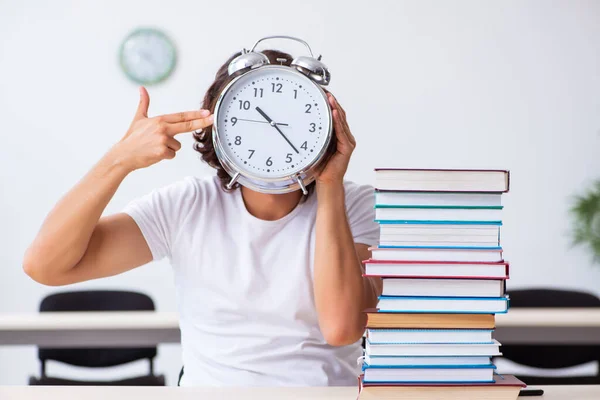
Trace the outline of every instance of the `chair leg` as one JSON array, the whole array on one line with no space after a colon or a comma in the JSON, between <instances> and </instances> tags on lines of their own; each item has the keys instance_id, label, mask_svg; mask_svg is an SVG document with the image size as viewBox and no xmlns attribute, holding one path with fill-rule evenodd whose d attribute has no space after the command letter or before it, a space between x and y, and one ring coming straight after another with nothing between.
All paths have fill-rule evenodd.
<instances>
[{"instance_id":1,"label":"chair leg","mask_svg":"<svg viewBox=\"0 0 600 400\"><path fill-rule=\"evenodd\" d=\"M181 380L184 374L184 368L183 365L179 373L177 386L181 386Z\"/></svg>"},{"instance_id":2,"label":"chair leg","mask_svg":"<svg viewBox=\"0 0 600 400\"><path fill-rule=\"evenodd\" d=\"M46 376L46 362L45 360L41 360L41 367L40 376L41 378L45 378Z\"/></svg>"},{"instance_id":3,"label":"chair leg","mask_svg":"<svg viewBox=\"0 0 600 400\"><path fill-rule=\"evenodd\" d=\"M148 359L149 361L150 375L154 375L154 367L153 358L150 358Z\"/></svg>"}]
</instances>

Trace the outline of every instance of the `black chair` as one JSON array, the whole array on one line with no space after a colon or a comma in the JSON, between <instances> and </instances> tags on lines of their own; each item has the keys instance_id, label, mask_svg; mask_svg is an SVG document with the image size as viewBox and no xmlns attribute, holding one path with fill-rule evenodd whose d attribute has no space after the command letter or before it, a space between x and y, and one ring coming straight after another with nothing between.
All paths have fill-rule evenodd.
<instances>
[{"instance_id":1,"label":"black chair","mask_svg":"<svg viewBox=\"0 0 600 400\"><path fill-rule=\"evenodd\" d=\"M40 377L30 377L29 385L69 385L92 386L165 386L165 379L163 375L154 375L153 361L157 353L157 347L145 347L143 348L79 348L39 349L38 356L41 363L41 372ZM40 312L109 311L155 311L153 300L144 294L124 291L75 291L54 294L44 298L40 306ZM96 368L116 366L143 359L147 359L149 363L149 374L137 377L110 381L80 381L46 376L46 361L52 360L76 366Z\"/></svg>"},{"instance_id":2,"label":"black chair","mask_svg":"<svg viewBox=\"0 0 600 400\"><path fill-rule=\"evenodd\" d=\"M529 344L519 345L502 345L501 350L504 358L525 366L550 369L571 367L597 360L600 366L600 346L596 345L533 345ZM536 308L575 308L600 307L600 299L593 295L585 292L551 289L529 289L527 290L514 290L509 292L511 307ZM521 375L517 377L530 385L567 385L600 384L600 375L592 376L568 377L525 376Z\"/></svg>"}]
</instances>

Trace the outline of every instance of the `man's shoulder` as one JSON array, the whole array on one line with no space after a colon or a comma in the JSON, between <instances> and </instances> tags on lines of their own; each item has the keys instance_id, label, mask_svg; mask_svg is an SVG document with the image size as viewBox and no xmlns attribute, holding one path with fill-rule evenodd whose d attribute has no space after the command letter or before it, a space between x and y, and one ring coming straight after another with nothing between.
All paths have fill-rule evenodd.
<instances>
[{"instance_id":1,"label":"man's shoulder","mask_svg":"<svg viewBox=\"0 0 600 400\"><path fill-rule=\"evenodd\" d=\"M372 185L356 183L356 182L348 180L344 180L344 186L346 190L354 190L358 189L367 190L373 190L373 186Z\"/></svg>"},{"instance_id":2,"label":"man's shoulder","mask_svg":"<svg viewBox=\"0 0 600 400\"><path fill-rule=\"evenodd\" d=\"M374 189L371 185L363 184L356 183L351 181L345 180L344 183L344 187L346 199L347 204L355 202L366 197L369 198L374 198Z\"/></svg>"},{"instance_id":3,"label":"man's shoulder","mask_svg":"<svg viewBox=\"0 0 600 400\"><path fill-rule=\"evenodd\" d=\"M205 176L201 177L193 176L187 176L178 182L176 182L187 188L192 188L206 192L216 192L222 190L219 178L215 175L216 176Z\"/></svg>"}]
</instances>

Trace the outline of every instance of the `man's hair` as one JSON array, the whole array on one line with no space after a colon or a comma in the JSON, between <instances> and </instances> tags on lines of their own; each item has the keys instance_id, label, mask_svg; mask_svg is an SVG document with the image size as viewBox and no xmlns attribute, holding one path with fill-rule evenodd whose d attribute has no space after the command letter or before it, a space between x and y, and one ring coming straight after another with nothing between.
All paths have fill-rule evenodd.
<instances>
[{"instance_id":1,"label":"man's hair","mask_svg":"<svg viewBox=\"0 0 600 400\"><path fill-rule=\"evenodd\" d=\"M212 134L212 126L199 131L194 132L194 149L201 154L202 160L217 170L217 175L220 180L222 188L228 192L227 185L231 178L220 163L213 145ZM204 97L201 109L209 110L214 113L216 104L219 96L226 86L232 81L234 77L230 77L227 70L230 62L242 53L238 52L229 58L218 70L215 76L215 80L208 89ZM271 64L276 65L281 64L289 66L293 58L290 54L275 50L264 50L260 52L267 56ZM324 161L330 156L335 149L335 133L333 133L328 153ZM311 194L314 190L314 181L306 187ZM237 182L232 189L233 191L241 186Z\"/></svg>"}]
</instances>

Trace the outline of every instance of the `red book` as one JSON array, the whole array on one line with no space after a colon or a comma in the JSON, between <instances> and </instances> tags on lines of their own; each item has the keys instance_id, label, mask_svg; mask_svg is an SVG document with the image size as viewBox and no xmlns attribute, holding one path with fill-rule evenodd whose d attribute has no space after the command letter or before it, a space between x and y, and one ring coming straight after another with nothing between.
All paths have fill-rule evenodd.
<instances>
[{"instance_id":1,"label":"red book","mask_svg":"<svg viewBox=\"0 0 600 400\"><path fill-rule=\"evenodd\" d=\"M495 375L493 383L450 384L446 383L442 384L422 384L400 383L390 383L386 384L380 383L375 384L363 383L362 376L358 378L359 388L359 400L403 399L408 400L412 399L425 400L480 400L484 399L505 400L513 400L517 399L520 389L527 385L512 375Z\"/></svg>"}]
</instances>

